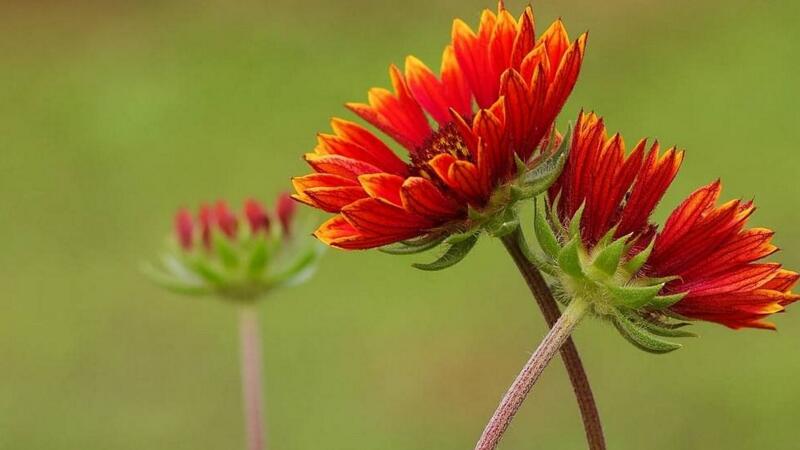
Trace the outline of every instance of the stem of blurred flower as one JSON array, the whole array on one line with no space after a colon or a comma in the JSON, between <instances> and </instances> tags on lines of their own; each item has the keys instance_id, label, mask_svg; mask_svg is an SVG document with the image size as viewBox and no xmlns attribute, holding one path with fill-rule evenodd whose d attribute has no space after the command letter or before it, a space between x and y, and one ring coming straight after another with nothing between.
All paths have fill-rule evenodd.
<instances>
[{"instance_id":1,"label":"stem of blurred flower","mask_svg":"<svg viewBox=\"0 0 800 450\"><path fill-rule=\"evenodd\" d=\"M262 355L258 316L256 308L252 306L241 307L240 316L241 376L244 414L247 445L247 450L265 450L262 404Z\"/></svg>"},{"instance_id":2,"label":"stem of blurred flower","mask_svg":"<svg viewBox=\"0 0 800 450\"><path fill-rule=\"evenodd\" d=\"M515 380L505 395L485 429L475 449L480 450L494 450L497 446L512 420L543 371L580 321L588 309L588 303L580 298L574 298L547 334Z\"/></svg>"},{"instance_id":3,"label":"stem of blurred flower","mask_svg":"<svg viewBox=\"0 0 800 450\"><path fill-rule=\"evenodd\" d=\"M566 368L577 399L586 434L589 450L605 450L606 446L599 414L589 382L579 355L572 339L568 337L560 350L561 356ZM541 310L549 327L553 327L559 318L560 313L556 300L539 270L531 263L521 245L527 245L520 229L516 230L502 239L507 250L516 264Z\"/></svg>"}]
</instances>

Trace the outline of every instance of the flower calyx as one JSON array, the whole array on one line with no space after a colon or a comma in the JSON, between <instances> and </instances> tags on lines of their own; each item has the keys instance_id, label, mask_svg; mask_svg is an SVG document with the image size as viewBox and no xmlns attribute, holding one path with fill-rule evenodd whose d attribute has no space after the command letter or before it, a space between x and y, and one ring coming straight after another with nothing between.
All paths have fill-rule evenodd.
<instances>
[{"instance_id":1,"label":"flower calyx","mask_svg":"<svg viewBox=\"0 0 800 450\"><path fill-rule=\"evenodd\" d=\"M680 329L689 324L667 309L684 297L685 293L663 293L665 287L675 277L657 278L645 276L641 271L653 249L653 239L643 248L637 236L630 235L616 236L617 228L612 228L596 243L587 244L581 236L581 222L584 206L580 207L567 224L561 223L552 204L540 209L537 204L535 215L534 229L544 257L533 262L544 272L555 278L557 291L567 303L577 297L590 303L591 313L612 322L621 335L638 348L653 353L666 353L681 348L680 344L667 341L663 338L689 337L695 334Z\"/></svg>"}]
</instances>

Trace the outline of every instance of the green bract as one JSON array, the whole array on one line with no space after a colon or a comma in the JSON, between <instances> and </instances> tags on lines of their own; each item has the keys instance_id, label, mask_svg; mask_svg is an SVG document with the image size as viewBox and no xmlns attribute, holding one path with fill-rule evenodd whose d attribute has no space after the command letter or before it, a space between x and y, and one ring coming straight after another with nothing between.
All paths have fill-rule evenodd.
<instances>
[{"instance_id":1,"label":"green bract","mask_svg":"<svg viewBox=\"0 0 800 450\"><path fill-rule=\"evenodd\" d=\"M318 261L326 247L314 239L297 239L282 235L277 226L273 231L253 233L243 227L235 237L230 237L217 230L212 231L209 245L199 245L190 250L185 250L174 239L170 239L166 250L158 263L143 265L143 272L157 284L174 292L192 295L215 295L232 301L251 302L272 290L301 283L307 280L316 269Z\"/></svg>"},{"instance_id":2,"label":"green bract","mask_svg":"<svg viewBox=\"0 0 800 450\"><path fill-rule=\"evenodd\" d=\"M678 329L688 324L680 321L666 309L682 299L685 294L659 295L663 288L671 279L645 277L638 273L652 250L652 244L646 248L634 253L632 236L615 237L616 229L612 229L589 250L583 243L580 230L583 207L579 209L566 225L556 219L551 207L540 208L536 205L534 229L543 254L543 258L530 258L542 271L556 278L559 290L566 302L579 298L589 302L592 313L613 323L617 329L627 340L643 350L655 353L664 353L680 348L679 344L666 341L663 337L688 337L694 334Z\"/></svg>"}]
</instances>

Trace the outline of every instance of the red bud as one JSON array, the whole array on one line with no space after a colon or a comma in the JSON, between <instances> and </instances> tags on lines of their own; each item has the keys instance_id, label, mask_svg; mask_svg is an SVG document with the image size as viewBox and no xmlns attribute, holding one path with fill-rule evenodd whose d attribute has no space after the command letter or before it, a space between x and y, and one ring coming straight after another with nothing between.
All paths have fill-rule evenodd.
<instances>
[{"instance_id":1,"label":"red bud","mask_svg":"<svg viewBox=\"0 0 800 450\"><path fill-rule=\"evenodd\" d=\"M193 218L190 212L186 208L179 210L175 217L174 224L176 235L181 246L185 250L191 250L193 243L193 231L194 227Z\"/></svg>"},{"instance_id":2,"label":"red bud","mask_svg":"<svg viewBox=\"0 0 800 450\"><path fill-rule=\"evenodd\" d=\"M270 220L264 207L257 201L253 199L248 199L245 203L244 208L244 212L249 224L252 233L255 234L262 230L266 233L269 233L270 224Z\"/></svg>"},{"instance_id":3,"label":"red bud","mask_svg":"<svg viewBox=\"0 0 800 450\"><path fill-rule=\"evenodd\" d=\"M295 214L296 208L296 203L287 193L281 193L278 198L276 207L276 211L283 230L286 236L291 235L291 223Z\"/></svg>"},{"instance_id":4,"label":"red bud","mask_svg":"<svg viewBox=\"0 0 800 450\"><path fill-rule=\"evenodd\" d=\"M228 237L232 239L236 237L236 233L238 228L238 222L236 218L230 210L226 202L222 201L218 201L215 207L214 214L216 224L223 233Z\"/></svg>"},{"instance_id":5,"label":"red bud","mask_svg":"<svg viewBox=\"0 0 800 450\"><path fill-rule=\"evenodd\" d=\"M200 207L199 218L201 230L201 234L202 240L206 248L210 248L211 244L211 234L214 221L214 214L212 208L208 205L205 204Z\"/></svg>"}]
</instances>

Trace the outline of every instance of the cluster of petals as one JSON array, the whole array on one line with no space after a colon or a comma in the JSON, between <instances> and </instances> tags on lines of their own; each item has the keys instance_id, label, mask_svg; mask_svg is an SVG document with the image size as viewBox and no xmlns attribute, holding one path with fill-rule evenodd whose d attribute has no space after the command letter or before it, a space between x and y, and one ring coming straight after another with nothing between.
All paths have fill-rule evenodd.
<instances>
[{"instance_id":1,"label":"cluster of petals","mask_svg":"<svg viewBox=\"0 0 800 450\"><path fill-rule=\"evenodd\" d=\"M575 85L583 58L586 41L585 33L572 42L561 21L556 21L537 37L532 9L528 7L517 20L500 2L497 13L488 10L483 11L477 33L461 20L454 20L451 43L444 49L439 76L413 55L407 58L404 70L392 65L389 70L393 91L377 88L369 90L368 103L351 103L346 106L361 118L407 150L407 158L402 158L382 139L362 125L339 118L332 119L333 134L319 134L317 147L304 157L315 173L293 179L297 200L333 214L314 234L324 243L344 249L373 248L423 235L439 227L465 219L469 207L480 209L486 205L495 190L516 174L515 157L535 165L538 150L553 132L553 123Z\"/></svg>"},{"instance_id":2,"label":"cluster of petals","mask_svg":"<svg viewBox=\"0 0 800 450\"><path fill-rule=\"evenodd\" d=\"M613 232L615 239L630 235L632 255L652 245L652 252L637 276L672 279L664 288L664 295L683 293L684 297L669 308L673 313L683 317L720 323L732 328L774 328L765 318L800 298L791 292L800 275L782 268L780 264L760 262L778 250L771 242L773 231L762 228L746 228L746 222L755 209L752 203L735 200L717 206L722 184L718 181L695 191L672 212L660 231L650 220L650 216L676 175L683 159L683 152L673 148L662 152L657 142L650 146L642 139L628 155L622 137L618 134L609 137L602 119L593 114L581 114L576 125L568 161L558 181L550 188L549 195L560 220L567 222L582 208L580 229L582 242L589 251L607 233Z\"/></svg>"}]
</instances>

